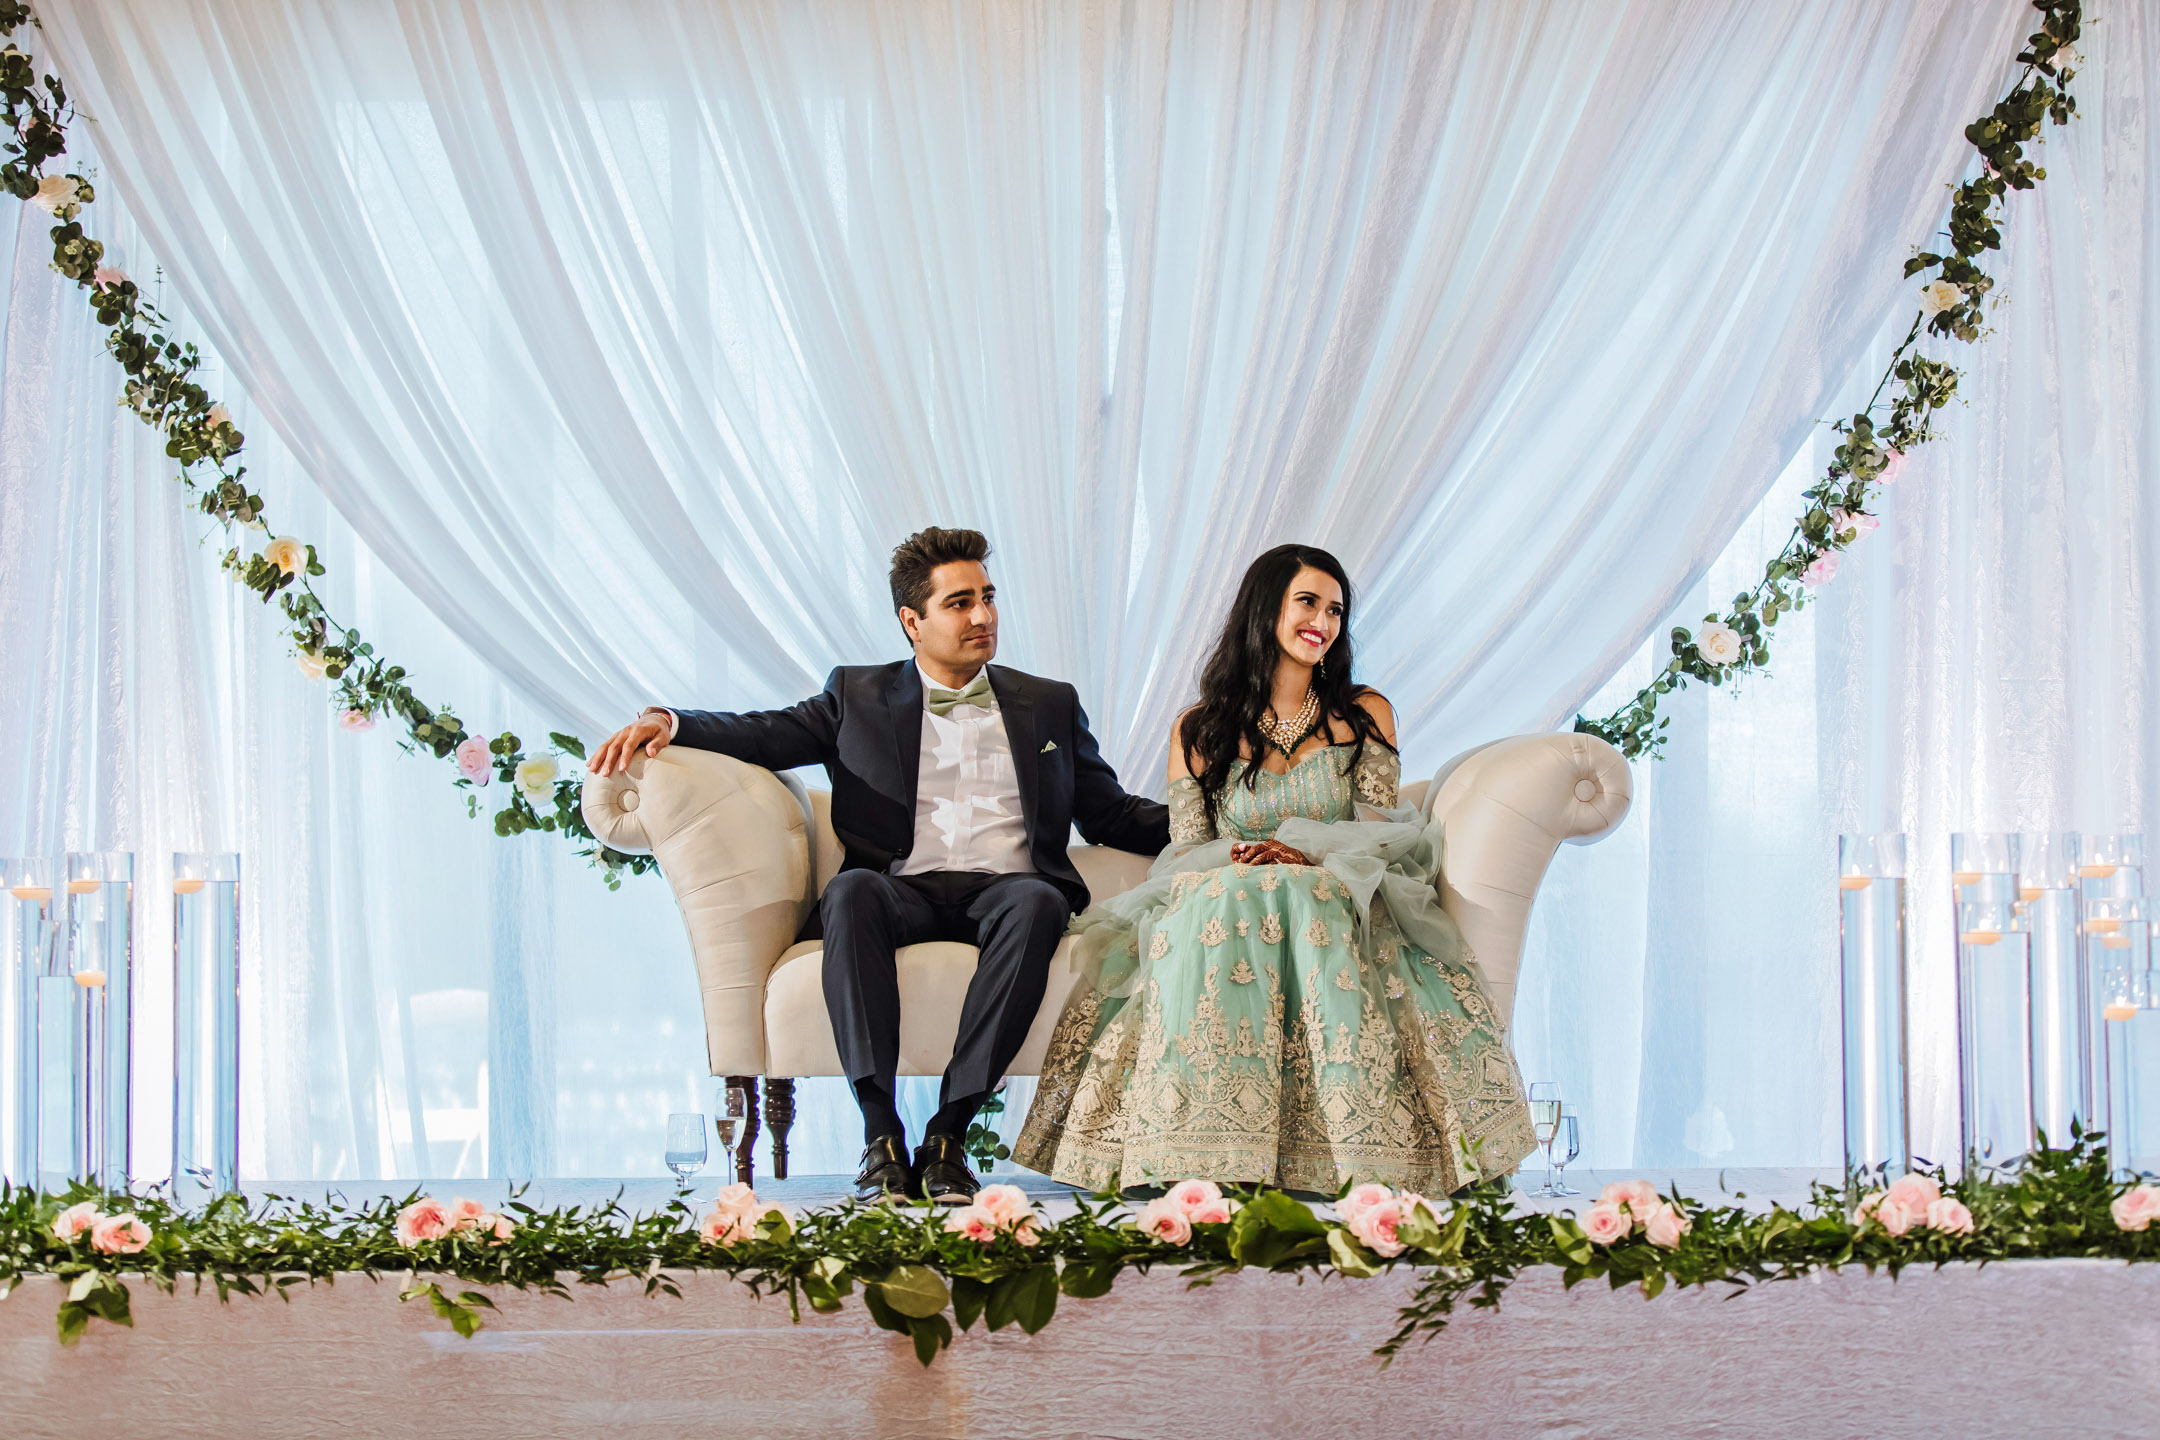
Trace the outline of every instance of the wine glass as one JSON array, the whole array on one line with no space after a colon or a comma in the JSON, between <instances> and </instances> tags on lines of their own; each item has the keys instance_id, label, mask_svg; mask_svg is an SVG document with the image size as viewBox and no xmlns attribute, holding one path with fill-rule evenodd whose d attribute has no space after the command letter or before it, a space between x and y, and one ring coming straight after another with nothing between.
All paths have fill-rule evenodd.
<instances>
[{"instance_id":1,"label":"wine glass","mask_svg":"<svg viewBox=\"0 0 2160 1440\"><path fill-rule=\"evenodd\" d=\"M708 1153L702 1112L672 1113L668 1116L666 1148L664 1154L665 1164L676 1174L681 1189L688 1190L691 1177L704 1167Z\"/></svg>"},{"instance_id":2,"label":"wine glass","mask_svg":"<svg viewBox=\"0 0 2160 1440\"><path fill-rule=\"evenodd\" d=\"M1558 1196L1576 1196L1584 1192L1565 1186L1563 1168L1580 1155L1579 1119L1575 1106L1563 1105L1555 1134L1548 1147L1554 1173L1550 1194Z\"/></svg>"},{"instance_id":3,"label":"wine glass","mask_svg":"<svg viewBox=\"0 0 2160 1440\"><path fill-rule=\"evenodd\" d=\"M1546 1180L1543 1186L1528 1193L1544 1196L1555 1195L1552 1144L1558 1125L1561 1109L1560 1088L1556 1082L1535 1082L1529 1088L1529 1106L1535 1139L1545 1159Z\"/></svg>"},{"instance_id":4,"label":"wine glass","mask_svg":"<svg viewBox=\"0 0 2160 1440\"><path fill-rule=\"evenodd\" d=\"M723 1113L714 1117L714 1128L719 1141L719 1148L724 1178L727 1173L727 1168L734 1151L736 1134L739 1122L737 1118Z\"/></svg>"}]
</instances>

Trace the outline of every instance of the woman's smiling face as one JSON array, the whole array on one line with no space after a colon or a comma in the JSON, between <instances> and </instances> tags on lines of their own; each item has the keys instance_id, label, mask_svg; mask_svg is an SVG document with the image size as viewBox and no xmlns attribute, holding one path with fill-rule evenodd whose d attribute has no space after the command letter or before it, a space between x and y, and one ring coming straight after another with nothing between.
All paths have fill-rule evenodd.
<instances>
[{"instance_id":1,"label":"woman's smiling face","mask_svg":"<svg viewBox=\"0 0 2160 1440\"><path fill-rule=\"evenodd\" d=\"M1309 566L1300 568L1286 590L1276 632L1283 653L1304 666L1318 665L1341 632L1344 611L1342 589L1333 577L1323 571Z\"/></svg>"}]
</instances>

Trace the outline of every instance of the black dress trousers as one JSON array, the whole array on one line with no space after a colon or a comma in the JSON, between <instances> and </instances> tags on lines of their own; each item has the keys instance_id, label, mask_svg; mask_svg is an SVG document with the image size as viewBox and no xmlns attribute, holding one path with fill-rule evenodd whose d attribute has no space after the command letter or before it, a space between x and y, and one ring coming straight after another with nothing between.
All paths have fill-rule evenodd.
<instances>
[{"instance_id":1,"label":"black dress trousers","mask_svg":"<svg viewBox=\"0 0 2160 1440\"><path fill-rule=\"evenodd\" d=\"M896 949L917 942L952 941L977 945L980 958L963 1003L953 1057L945 1072L940 1102L988 1092L999 1082L1024 1041L1045 994L1048 968L1072 912L1064 892L1040 875L939 872L903 876L860 867L839 872L828 885L821 900L824 995L845 1073L851 1083L873 1076L892 1094L897 1072L901 1009L896 966Z\"/></svg>"}]
</instances>

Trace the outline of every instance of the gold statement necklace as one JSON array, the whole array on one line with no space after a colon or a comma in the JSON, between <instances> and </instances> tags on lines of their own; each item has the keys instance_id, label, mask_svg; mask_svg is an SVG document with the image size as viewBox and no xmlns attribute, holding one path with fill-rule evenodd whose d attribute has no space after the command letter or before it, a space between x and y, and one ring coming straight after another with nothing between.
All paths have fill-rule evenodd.
<instances>
[{"instance_id":1,"label":"gold statement necklace","mask_svg":"<svg viewBox=\"0 0 2160 1440\"><path fill-rule=\"evenodd\" d=\"M1258 717L1257 724L1263 735L1283 754L1286 761L1293 760L1295 751L1316 729L1320 702L1316 690L1309 687L1305 701L1291 721L1285 722L1275 719L1271 708Z\"/></svg>"}]
</instances>

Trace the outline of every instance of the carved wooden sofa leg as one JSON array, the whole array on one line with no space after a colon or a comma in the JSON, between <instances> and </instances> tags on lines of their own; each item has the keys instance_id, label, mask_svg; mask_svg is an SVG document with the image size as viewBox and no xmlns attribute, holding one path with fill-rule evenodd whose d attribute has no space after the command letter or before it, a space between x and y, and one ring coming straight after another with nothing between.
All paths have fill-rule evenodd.
<instances>
[{"instance_id":1,"label":"carved wooden sofa leg","mask_svg":"<svg viewBox=\"0 0 2160 1440\"><path fill-rule=\"evenodd\" d=\"M746 1184L754 1183L754 1153L760 1127L757 1076L731 1075L726 1078L726 1114L738 1121L735 1154L736 1181Z\"/></svg>"},{"instance_id":2,"label":"carved wooden sofa leg","mask_svg":"<svg viewBox=\"0 0 2160 1440\"><path fill-rule=\"evenodd\" d=\"M772 1134L774 1178L785 1180L789 1174L788 1136L795 1119L795 1082L793 1078L766 1077L763 1082L766 1123Z\"/></svg>"}]
</instances>

